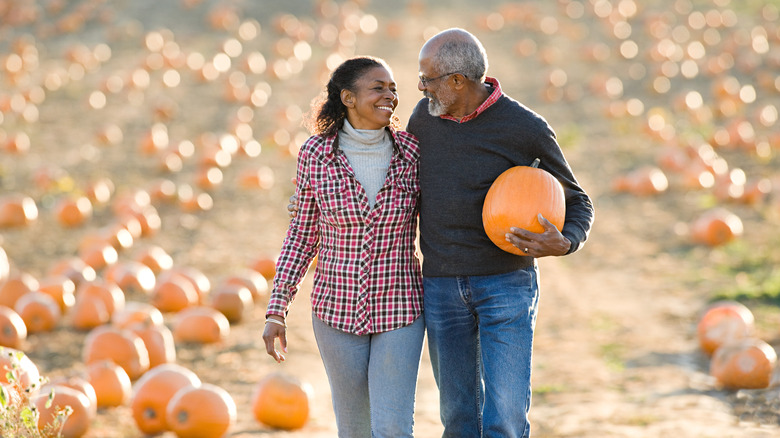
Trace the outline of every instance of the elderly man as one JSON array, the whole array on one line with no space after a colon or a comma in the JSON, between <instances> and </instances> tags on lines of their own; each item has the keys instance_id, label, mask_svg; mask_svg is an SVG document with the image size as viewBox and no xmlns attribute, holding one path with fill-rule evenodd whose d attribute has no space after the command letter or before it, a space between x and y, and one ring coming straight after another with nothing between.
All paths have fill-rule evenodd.
<instances>
[{"instance_id":1,"label":"elderly man","mask_svg":"<svg viewBox=\"0 0 780 438\"><path fill-rule=\"evenodd\" d=\"M593 207L590 198L579 185L558 144L553 130L541 116L503 93L497 80L486 76L488 61L484 48L476 37L462 29L447 29L424 43L419 55L419 88L425 96L414 109L407 130L417 136L420 144L420 179L421 187L420 242L423 255L424 301L429 348L435 377L440 391L440 409L445 437L526 437L530 435L529 413L532 345L539 295L537 257L562 256L578 250L587 238L593 219ZM541 167L556 177L563 185L566 198L566 215L564 227L560 230L540 216L545 231L537 234L518 228L506 236L507 240L530 255L519 256L504 252L490 241L482 227L482 205L491 184L504 170L517 165L530 165L535 158L541 158Z\"/></svg>"}]
</instances>

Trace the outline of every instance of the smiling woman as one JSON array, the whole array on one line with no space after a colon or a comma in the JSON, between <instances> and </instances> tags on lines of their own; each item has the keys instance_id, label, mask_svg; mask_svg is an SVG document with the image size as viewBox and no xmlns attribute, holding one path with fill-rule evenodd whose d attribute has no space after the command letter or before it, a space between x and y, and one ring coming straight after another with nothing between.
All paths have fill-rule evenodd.
<instances>
[{"instance_id":1,"label":"smiling woman","mask_svg":"<svg viewBox=\"0 0 780 438\"><path fill-rule=\"evenodd\" d=\"M287 343L286 317L299 286L315 256L317 263L311 295L314 333L329 380L339 436L378 436L411 437L417 376L424 332L420 262L415 254L415 245L419 196L418 163L419 152L415 136L397 129L398 119L393 115L398 103L396 84L387 63L376 58L358 57L346 61L332 72L324 97L314 106L310 128L314 134L301 147L296 171L298 212L291 223L277 263L273 291L269 300L263 337L267 353L279 362L284 361ZM283 352L275 348L278 337Z\"/></svg>"}]
</instances>

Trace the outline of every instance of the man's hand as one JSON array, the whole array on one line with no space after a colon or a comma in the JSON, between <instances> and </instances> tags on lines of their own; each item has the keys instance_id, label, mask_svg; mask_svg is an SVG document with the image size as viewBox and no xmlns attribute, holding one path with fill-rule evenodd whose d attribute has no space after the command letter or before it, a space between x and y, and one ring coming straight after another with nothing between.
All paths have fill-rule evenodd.
<instances>
[{"instance_id":1,"label":"man's hand","mask_svg":"<svg viewBox=\"0 0 780 438\"><path fill-rule=\"evenodd\" d=\"M297 201L297 197L294 193L289 199L290 203L287 207L289 216L291 219L296 217L298 209Z\"/></svg>"},{"instance_id":2,"label":"man's hand","mask_svg":"<svg viewBox=\"0 0 780 438\"><path fill-rule=\"evenodd\" d=\"M558 256L565 255L569 250L571 246L571 241L561 234L559 230L540 213L537 219L544 229L543 233L534 233L521 228L512 227L506 236L506 240L527 254L537 258L549 256Z\"/></svg>"},{"instance_id":3,"label":"man's hand","mask_svg":"<svg viewBox=\"0 0 780 438\"><path fill-rule=\"evenodd\" d=\"M287 207L289 216L291 219L296 217L298 209L297 204L297 197L294 193L290 198L290 203ZM297 185L297 178L293 177L291 181L294 187Z\"/></svg>"}]
</instances>

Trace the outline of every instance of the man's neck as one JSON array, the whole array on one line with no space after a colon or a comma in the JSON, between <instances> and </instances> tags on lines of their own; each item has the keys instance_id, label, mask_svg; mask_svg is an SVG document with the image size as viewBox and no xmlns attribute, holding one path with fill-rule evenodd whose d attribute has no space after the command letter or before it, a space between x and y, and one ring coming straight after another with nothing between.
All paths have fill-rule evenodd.
<instances>
[{"instance_id":1,"label":"man's neck","mask_svg":"<svg viewBox=\"0 0 780 438\"><path fill-rule=\"evenodd\" d=\"M492 92L492 87L484 83L471 89L464 99L463 104L458 107L453 109L448 115L459 120L471 114L485 102Z\"/></svg>"}]
</instances>

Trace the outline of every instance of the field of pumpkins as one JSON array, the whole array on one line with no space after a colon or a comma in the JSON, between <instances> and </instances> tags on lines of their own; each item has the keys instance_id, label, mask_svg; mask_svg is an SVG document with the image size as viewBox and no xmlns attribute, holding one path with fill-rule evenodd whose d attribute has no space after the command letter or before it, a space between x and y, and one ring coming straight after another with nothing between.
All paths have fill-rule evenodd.
<instances>
[{"instance_id":1,"label":"field of pumpkins","mask_svg":"<svg viewBox=\"0 0 780 438\"><path fill-rule=\"evenodd\" d=\"M780 344L780 122L780 2L722 0L589 0L453 2L450 6L431 1L320 0L283 2L232 0L17 0L0 2L0 361L0 430L3 436L125 437L336 436L329 392L310 326L306 279L289 318L290 355L281 367L266 355L260 336L275 259L285 233L297 149L309 134L300 125L331 70L349 56L369 54L389 61L401 96L397 116L404 122L421 95L417 88L417 54L422 43L441 28L466 27L484 42L490 61L489 75L498 78L505 92L548 118L579 181L595 201L596 219L589 243L573 256L539 260L543 284L534 355L534 402L530 415L535 437L762 436L780 433L780 398L776 349ZM415 427L417 436L441 436L435 385L424 354L419 381Z\"/></svg>"}]
</instances>

